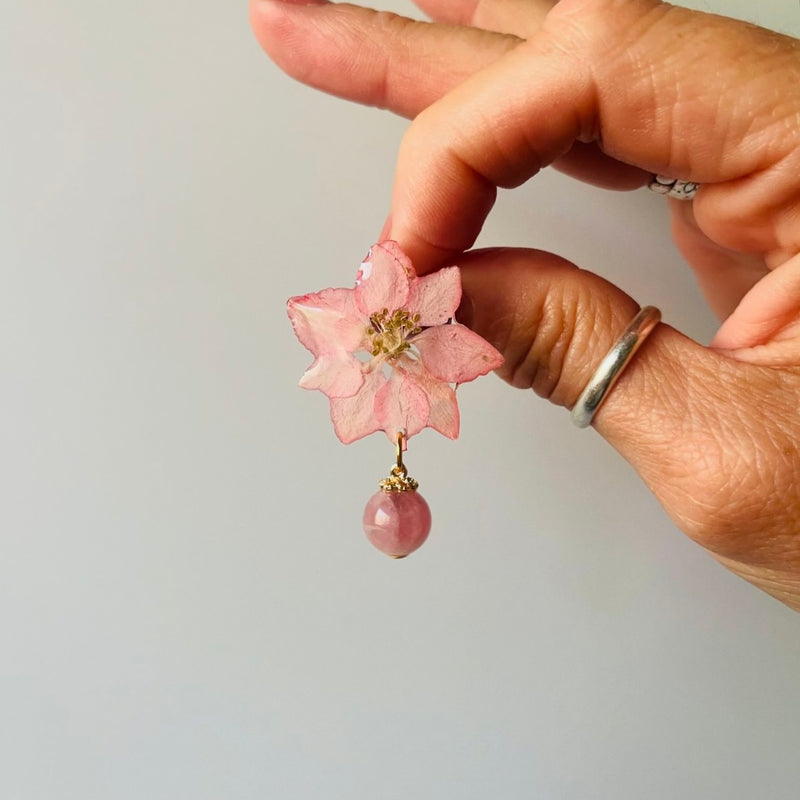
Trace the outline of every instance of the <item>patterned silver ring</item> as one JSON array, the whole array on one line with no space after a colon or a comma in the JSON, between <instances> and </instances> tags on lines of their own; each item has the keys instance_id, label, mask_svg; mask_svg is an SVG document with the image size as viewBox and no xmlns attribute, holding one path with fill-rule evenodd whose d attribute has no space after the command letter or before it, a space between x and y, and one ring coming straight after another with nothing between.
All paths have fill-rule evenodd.
<instances>
[{"instance_id":1,"label":"patterned silver ring","mask_svg":"<svg viewBox=\"0 0 800 800\"><path fill-rule=\"evenodd\" d=\"M695 195L700 184L694 182L681 180L661 175L654 175L647 187L655 193L681 200L691 200Z\"/></svg>"}]
</instances>

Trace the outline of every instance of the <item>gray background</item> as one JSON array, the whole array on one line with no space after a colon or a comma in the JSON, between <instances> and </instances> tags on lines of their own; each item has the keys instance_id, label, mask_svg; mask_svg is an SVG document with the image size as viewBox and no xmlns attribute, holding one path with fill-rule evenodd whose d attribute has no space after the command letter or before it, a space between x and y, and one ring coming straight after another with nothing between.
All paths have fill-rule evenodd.
<instances>
[{"instance_id":1,"label":"gray background","mask_svg":"<svg viewBox=\"0 0 800 800\"><path fill-rule=\"evenodd\" d=\"M491 377L462 388L463 435L455 444L430 431L414 440L408 461L433 509L435 530L422 552L399 563L370 548L359 529L362 506L391 461L391 447L379 435L346 448L332 434L325 397L295 387L310 357L294 339L283 310L287 296L348 282L387 212L394 157L406 121L322 96L289 81L262 55L248 28L246 2L4 2L0 35L0 718L0 799L323 798L795 798L800 774L800 617L729 574L678 533L631 471L595 433L573 430L566 413ZM503 195L481 242L550 248L618 282L642 302L658 303L668 321L704 341L715 328L669 240L662 200L645 192L614 196L546 172L525 188ZM798 3L717 1L704 6L800 34Z\"/></svg>"}]
</instances>

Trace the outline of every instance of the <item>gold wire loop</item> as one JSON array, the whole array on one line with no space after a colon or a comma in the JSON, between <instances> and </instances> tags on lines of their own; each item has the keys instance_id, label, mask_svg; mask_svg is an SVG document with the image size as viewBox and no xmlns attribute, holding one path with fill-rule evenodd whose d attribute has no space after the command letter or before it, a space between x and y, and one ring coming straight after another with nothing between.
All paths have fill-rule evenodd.
<instances>
[{"instance_id":1,"label":"gold wire loop","mask_svg":"<svg viewBox=\"0 0 800 800\"><path fill-rule=\"evenodd\" d=\"M395 464L391 467L389 476L379 482L379 487L384 491L389 492L398 491L402 492L415 491L418 487L418 482L408 475L408 471L403 461L403 445L405 437L404 431L398 431L396 442L396 457Z\"/></svg>"},{"instance_id":2,"label":"gold wire loop","mask_svg":"<svg viewBox=\"0 0 800 800\"><path fill-rule=\"evenodd\" d=\"M404 431L398 431L396 441L396 469L400 471L407 475L407 471L403 463L403 451Z\"/></svg>"}]
</instances>

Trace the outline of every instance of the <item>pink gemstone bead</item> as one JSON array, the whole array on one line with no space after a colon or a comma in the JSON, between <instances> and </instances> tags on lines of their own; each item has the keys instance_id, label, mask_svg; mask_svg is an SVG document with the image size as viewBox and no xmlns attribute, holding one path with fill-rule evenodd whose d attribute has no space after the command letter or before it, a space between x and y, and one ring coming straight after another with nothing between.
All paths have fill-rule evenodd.
<instances>
[{"instance_id":1,"label":"pink gemstone bead","mask_svg":"<svg viewBox=\"0 0 800 800\"><path fill-rule=\"evenodd\" d=\"M363 518L364 530L371 543L379 550L394 558L403 558L421 546L428 536L431 525L431 514L428 504L417 491L386 491L380 490L371 497L366 506Z\"/></svg>"}]
</instances>

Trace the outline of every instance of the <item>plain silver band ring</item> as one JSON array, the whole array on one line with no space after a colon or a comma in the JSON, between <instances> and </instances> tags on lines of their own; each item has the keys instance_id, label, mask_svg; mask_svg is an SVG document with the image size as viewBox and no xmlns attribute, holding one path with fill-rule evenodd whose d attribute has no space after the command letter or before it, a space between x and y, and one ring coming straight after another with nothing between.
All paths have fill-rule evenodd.
<instances>
[{"instance_id":1,"label":"plain silver band ring","mask_svg":"<svg viewBox=\"0 0 800 800\"><path fill-rule=\"evenodd\" d=\"M571 412L572 421L581 429L590 426L594 417L601 405L629 362L661 319L661 311L651 305L642 308L599 365L581 394Z\"/></svg>"},{"instance_id":2,"label":"plain silver band ring","mask_svg":"<svg viewBox=\"0 0 800 800\"><path fill-rule=\"evenodd\" d=\"M647 187L655 193L681 200L689 200L693 199L700 185L695 182L681 180L662 175L654 175Z\"/></svg>"}]
</instances>

